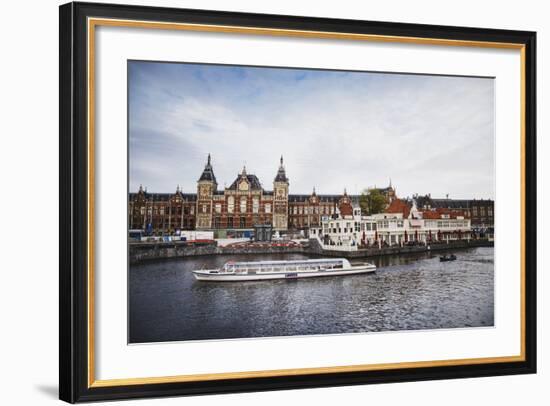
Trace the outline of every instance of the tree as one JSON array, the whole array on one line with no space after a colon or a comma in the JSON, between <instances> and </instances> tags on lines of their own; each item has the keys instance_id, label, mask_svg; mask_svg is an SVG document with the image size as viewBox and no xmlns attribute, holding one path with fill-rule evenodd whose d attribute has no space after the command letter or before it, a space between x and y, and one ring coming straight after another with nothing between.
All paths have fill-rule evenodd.
<instances>
[{"instance_id":1,"label":"tree","mask_svg":"<svg viewBox=\"0 0 550 406\"><path fill-rule=\"evenodd\" d=\"M386 200L383 194L377 189L371 189L362 191L360 198L360 205L362 212L369 215L374 214L381 213L385 208L386 204Z\"/></svg>"}]
</instances>

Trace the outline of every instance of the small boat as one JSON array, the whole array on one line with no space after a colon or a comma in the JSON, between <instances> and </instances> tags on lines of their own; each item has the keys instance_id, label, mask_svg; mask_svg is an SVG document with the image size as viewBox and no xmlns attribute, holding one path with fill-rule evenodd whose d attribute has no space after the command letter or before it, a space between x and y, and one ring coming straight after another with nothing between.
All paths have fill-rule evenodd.
<instances>
[{"instance_id":1,"label":"small boat","mask_svg":"<svg viewBox=\"0 0 550 406\"><path fill-rule=\"evenodd\" d=\"M450 255L448 255L440 256L440 262L444 262L453 261L457 259L456 255L452 254Z\"/></svg>"},{"instance_id":2,"label":"small boat","mask_svg":"<svg viewBox=\"0 0 550 406\"><path fill-rule=\"evenodd\" d=\"M283 279L293 279L313 277L336 276L359 274L373 272L376 270L376 266L369 263L364 263L356 265L351 265L347 259L341 258L335 258L333 259L282 260L280 261L228 262L218 269L204 269L192 271L197 280L206 281L245 281L260 280Z\"/></svg>"}]
</instances>

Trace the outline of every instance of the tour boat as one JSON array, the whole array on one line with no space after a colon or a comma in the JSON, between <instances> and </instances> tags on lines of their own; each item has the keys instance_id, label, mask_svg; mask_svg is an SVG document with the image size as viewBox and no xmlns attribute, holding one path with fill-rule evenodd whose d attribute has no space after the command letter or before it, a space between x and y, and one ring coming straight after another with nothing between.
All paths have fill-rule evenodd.
<instances>
[{"instance_id":1,"label":"tour boat","mask_svg":"<svg viewBox=\"0 0 550 406\"><path fill-rule=\"evenodd\" d=\"M206 281L244 281L259 280L282 279L291 279L328 276L339 276L368 273L376 271L376 266L369 263L364 263L355 265L351 265L347 259L341 258L336 258L332 259L317 259L241 262L235 262L231 261L226 263L219 269L204 269L192 271L197 280Z\"/></svg>"}]
</instances>

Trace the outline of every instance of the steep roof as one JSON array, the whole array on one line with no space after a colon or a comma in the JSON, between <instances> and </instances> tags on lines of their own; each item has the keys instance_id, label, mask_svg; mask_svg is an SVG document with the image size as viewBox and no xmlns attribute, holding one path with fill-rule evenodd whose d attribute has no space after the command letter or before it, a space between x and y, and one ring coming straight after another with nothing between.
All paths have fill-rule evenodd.
<instances>
[{"instance_id":1,"label":"steep roof","mask_svg":"<svg viewBox=\"0 0 550 406\"><path fill-rule=\"evenodd\" d=\"M404 201L398 198L395 198L390 204L385 211L387 213L402 213L404 218L408 217L410 213L410 208L408 204Z\"/></svg>"},{"instance_id":2,"label":"steep roof","mask_svg":"<svg viewBox=\"0 0 550 406\"><path fill-rule=\"evenodd\" d=\"M437 198L433 198L428 195L423 196L416 196L415 198L418 208L421 209L425 207L436 208L442 208L463 209L471 207L471 201L467 199L459 199Z\"/></svg>"},{"instance_id":3,"label":"steep roof","mask_svg":"<svg viewBox=\"0 0 550 406\"><path fill-rule=\"evenodd\" d=\"M239 182L244 178L246 178L246 179L250 185L250 188L255 190L259 189L263 189L261 183L256 175L252 174L239 174L235 180L233 182L227 189L233 190L237 190Z\"/></svg>"},{"instance_id":4,"label":"steep roof","mask_svg":"<svg viewBox=\"0 0 550 406\"><path fill-rule=\"evenodd\" d=\"M448 215L450 219L455 219L459 217L469 218L468 212L464 210L455 209L441 208L437 208L434 210L428 210L421 212L423 213L422 217L425 219L441 219L443 215Z\"/></svg>"},{"instance_id":5,"label":"steep roof","mask_svg":"<svg viewBox=\"0 0 550 406\"><path fill-rule=\"evenodd\" d=\"M296 203L303 202L307 202L312 195L310 194L289 194L289 202L293 202L291 203L298 202ZM316 194L317 199L318 198L319 202L324 202L337 203L341 197L341 195L330 195ZM353 201L353 197L352 195L352 199Z\"/></svg>"},{"instance_id":6,"label":"steep roof","mask_svg":"<svg viewBox=\"0 0 550 406\"><path fill-rule=\"evenodd\" d=\"M171 197L175 195L174 193L157 193L143 192L143 197L144 195L145 200L157 202L158 201L168 201ZM196 201L196 193L181 193L182 198L187 201ZM134 201L138 197L140 193L134 193L132 192L128 194L129 201Z\"/></svg>"},{"instance_id":7,"label":"steep roof","mask_svg":"<svg viewBox=\"0 0 550 406\"><path fill-rule=\"evenodd\" d=\"M353 207L350 202L342 202L339 206L339 210L341 215L344 216L352 216L353 214Z\"/></svg>"},{"instance_id":8,"label":"steep roof","mask_svg":"<svg viewBox=\"0 0 550 406\"><path fill-rule=\"evenodd\" d=\"M287 178L285 169L283 165L283 158L281 155L280 161L280 165L276 176L274 180L276 182L288 182L288 178Z\"/></svg>"},{"instance_id":9,"label":"steep roof","mask_svg":"<svg viewBox=\"0 0 550 406\"><path fill-rule=\"evenodd\" d=\"M209 181L213 182L217 184L217 182L214 174L212 165L211 164L211 157L209 153L208 155L207 164L206 164L204 169L198 181Z\"/></svg>"}]
</instances>

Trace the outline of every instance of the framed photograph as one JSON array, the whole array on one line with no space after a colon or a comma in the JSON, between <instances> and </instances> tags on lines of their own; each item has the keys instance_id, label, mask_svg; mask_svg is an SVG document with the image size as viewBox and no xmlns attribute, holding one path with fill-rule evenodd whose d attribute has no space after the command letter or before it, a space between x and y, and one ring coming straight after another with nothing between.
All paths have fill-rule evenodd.
<instances>
[{"instance_id":1,"label":"framed photograph","mask_svg":"<svg viewBox=\"0 0 550 406\"><path fill-rule=\"evenodd\" d=\"M84 3L70 3L60 7L60 399L70 402L299 388L530 373L536 372L536 275L535 32Z\"/></svg>"}]
</instances>

